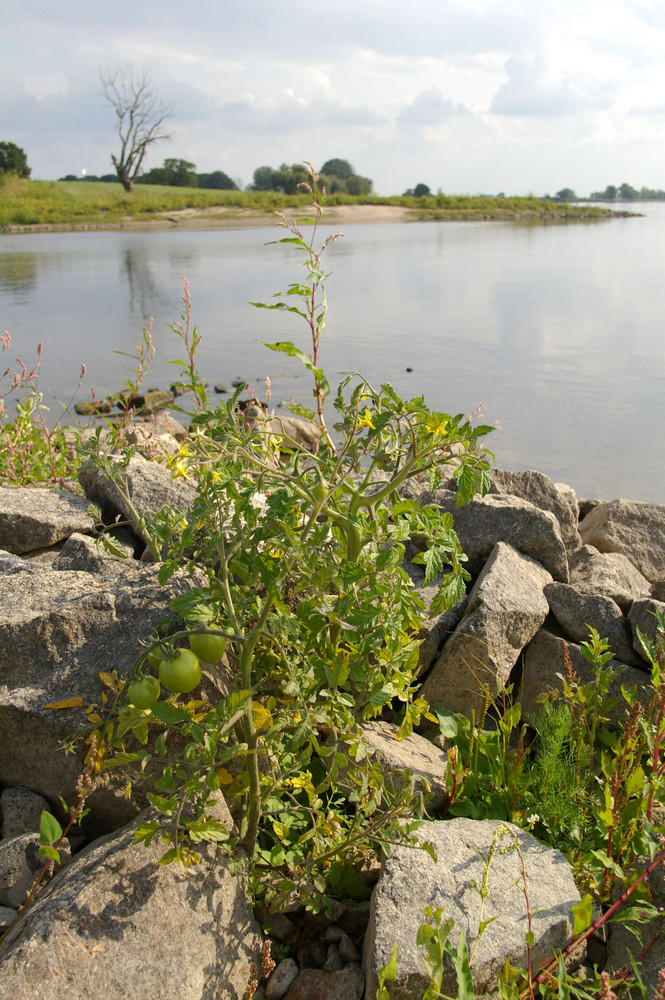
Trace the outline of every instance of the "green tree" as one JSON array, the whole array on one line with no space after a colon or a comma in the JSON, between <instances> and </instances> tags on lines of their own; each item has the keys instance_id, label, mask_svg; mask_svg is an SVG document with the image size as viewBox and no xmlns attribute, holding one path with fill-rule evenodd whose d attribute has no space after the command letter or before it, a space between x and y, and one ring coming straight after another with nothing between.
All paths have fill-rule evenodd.
<instances>
[{"instance_id":1,"label":"green tree","mask_svg":"<svg viewBox=\"0 0 665 1000\"><path fill-rule=\"evenodd\" d=\"M577 200L577 196L574 190L566 187L557 192L555 196L557 200L564 202L569 202Z\"/></svg>"},{"instance_id":2,"label":"green tree","mask_svg":"<svg viewBox=\"0 0 665 1000\"><path fill-rule=\"evenodd\" d=\"M130 192L139 175L146 154L152 145L171 137L165 130L165 123L173 114L173 106L159 101L152 88L149 76L146 71L137 72L130 63L123 68L100 72L101 94L116 115L116 130L121 143L119 155L112 155L111 159L116 170L117 176L125 191Z\"/></svg>"},{"instance_id":3,"label":"green tree","mask_svg":"<svg viewBox=\"0 0 665 1000\"><path fill-rule=\"evenodd\" d=\"M347 181L354 173L352 166L347 160L334 158L327 161L320 169L319 173L340 178Z\"/></svg>"},{"instance_id":4,"label":"green tree","mask_svg":"<svg viewBox=\"0 0 665 1000\"><path fill-rule=\"evenodd\" d=\"M199 187L199 180L195 171L196 165L186 160L175 158L168 158L163 161L163 166L159 168L153 168L137 179L137 183L161 185L179 187Z\"/></svg>"},{"instance_id":5,"label":"green tree","mask_svg":"<svg viewBox=\"0 0 665 1000\"><path fill-rule=\"evenodd\" d=\"M28 167L27 160L27 156L24 150L11 142L4 141L0 143L0 174L7 174L11 173L23 178L28 178L32 170Z\"/></svg>"},{"instance_id":6,"label":"green tree","mask_svg":"<svg viewBox=\"0 0 665 1000\"><path fill-rule=\"evenodd\" d=\"M255 169L253 176L253 181L249 188L250 190L263 191L273 189L272 179L275 172L273 168L269 166L261 166Z\"/></svg>"},{"instance_id":7,"label":"green tree","mask_svg":"<svg viewBox=\"0 0 665 1000\"><path fill-rule=\"evenodd\" d=\"M222 170L217 170L210 173L202 173L198 174L198 184L199 188L222 190L238 190L237 184L226 174Z\"/></svg>"},{"instance_id":8,"label":"green tree","mask_svg":"<svg viewBox=\"0 0 665 1000\"><path fill-rule=\"evenodd\" d=\"M622 199L627 200L634 200L639 197L639 194L635 188L624 182L621 185L619 189L619 194Z\"/></svg>"},{"instance_id":9,"label":"green tree","mask_svg":"<svg viewBox=\"0 0 665 1000\"><path fill-rule=\"evenodd\" d=\"M302 163L297 163L290 166L286 163L282 163L278 170L273 171L272 180L272 189L282 191L287 194L293 194L297 192L299 183L308 183L310 175L306 166Z\"/></svg>"},{"instance_id":10,"label":"green tree","mask_svg":"<svg viewBox=\"0 0 665 1000\"><path fill-rule=\"evenodd\" d=\"M363 196L368 195L372 192L373 183L371 179L355 174L351 174L346 180L346 184L348 193L355 196Z\"/></svg>"}]
</instances>

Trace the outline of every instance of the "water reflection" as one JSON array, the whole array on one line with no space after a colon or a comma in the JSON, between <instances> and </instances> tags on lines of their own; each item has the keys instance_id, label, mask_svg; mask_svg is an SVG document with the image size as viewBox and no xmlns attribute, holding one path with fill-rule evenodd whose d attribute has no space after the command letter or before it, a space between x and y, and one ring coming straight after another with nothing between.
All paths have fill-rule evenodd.
<instances>
[{"instance_id":1,"label":"water reflection","mask_svg":"<svg viewBox=\"0 0 665 1000\"><path fill-rule=\"evenodd\" d=\"M33 253L22 253L0 253L0 289L8 293L20 297L37 287L37 255Z\"/></svg>"}]
</instances>

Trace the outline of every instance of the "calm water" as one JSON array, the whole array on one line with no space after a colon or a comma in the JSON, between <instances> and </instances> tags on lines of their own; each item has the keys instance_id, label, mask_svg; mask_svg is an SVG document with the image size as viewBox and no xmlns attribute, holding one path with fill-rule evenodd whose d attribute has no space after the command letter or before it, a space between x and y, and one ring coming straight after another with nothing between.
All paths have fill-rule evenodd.
<instances>
[{"instance_id":1,"label":"calm water","mask_svg":"<svg viewBox=\"0 0 665 1000\"><path fill-rule=\"evenodd\" d=\"M403 394L424 394L431 406L450 412L470 412L482 401L487 420L502 425L488 440L502 468L535 468L574 486L581 496L628 497L665 503L665 204L638 206L645 218L556 226L527 226L502 223L461 223L352 226L327 252L329 316L321 360L331 376L360 369L373 381L390 380ZM166 325L179 319L183 274L189 279L195 322L202 337L198 366L211 383L244 377L257 385L268 373L273 381L273 402L293 397L309 403L309 388L297 361L267 352L261 342L289 338L307 347L295 318L250 307L249 300L264 300L305 274L286 247L264 245L284 231L269 229L0 235L0 328L11 331L12 351L31 363L38 340L45 342L41 386L46 401L69 398L83 361L89 371L80 398L88 398L92 384L99 397L122 387L129 362L114 351L133 352L150 316L158 355L147 384L166 384L178 372L167 360L178 355L178 343Z\"/></svg>"}]
</instances>

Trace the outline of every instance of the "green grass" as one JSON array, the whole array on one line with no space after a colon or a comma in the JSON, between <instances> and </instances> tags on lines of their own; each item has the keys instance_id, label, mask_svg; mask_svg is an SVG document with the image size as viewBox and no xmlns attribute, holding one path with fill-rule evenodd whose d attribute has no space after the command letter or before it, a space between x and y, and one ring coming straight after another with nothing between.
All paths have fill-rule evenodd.
<instances>
[{"instance_id":1,"label":"green grass","mask_svg":"<svg viewBox=\"0 0 665 1000\"><path fill-rule=\"evenodd\" d=\"M223 191L139 185L130 193L125 193L120 184L109 183L24 180L12 176L0 181L0 228L39 225L84 225L99 226L119 224L124 221L148 221L162 215L185 209L234 209L265 214L310 203L308 195L287 195L276 192ZM356 204L396 205L409 208L424 218L455 219L568 219L598 217L609 214L606 210L573 207L532 197L499 199L483 196L463 196L438 194L419 199L409 196L366 196L332 195L326 200L329 206Z\"/></svg>"}]
</instances>

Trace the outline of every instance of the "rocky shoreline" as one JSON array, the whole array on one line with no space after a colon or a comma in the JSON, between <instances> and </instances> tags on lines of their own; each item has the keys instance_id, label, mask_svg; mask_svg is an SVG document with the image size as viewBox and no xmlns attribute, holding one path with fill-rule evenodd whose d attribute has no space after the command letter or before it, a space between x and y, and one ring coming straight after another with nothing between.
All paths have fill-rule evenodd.
<instances>
[{"instance_id":1,"label":"rocky shoreline","mask_svg":"<svg viewBox=\"0 0 665 1000\"><path fill-rule=\"evenodd\" d=\"M447 746L425 730L399 742L391 721L365 722L366 739L394 782L409 780L432 797L422 835L436 844L437 862L421 851L395 849L379 869L367 873L367 900L339 900L328 915L313 917L296 907L279 916L248 909L243 875L211 846L194 873L183 875L153 864L161 850L132 842L139 806L125 798L123 775L107 771L89 800L90 814L69 859L0 946L0 998L58 1000L86 996L122 1000L131 992L156 1000L259 997L295 999L374 1000L378 973L398 944L397 978L389 994L397 1000L420 999L428 983L415 940L425 905L438 906L473 938L478 929L479 896L470 888L482 882L483 862L498 835L519 844L519 851L505 851L493 867L488 905L495 919L486 929L472 969L477 996L491 995L506 959L526 964L524 904L519 885L520 857L525 867L533 918L534 963L565 947L573 932L573 907L580 899L568 862L524 831L492 820L445 819ZM468 595L451 611L428 620L422 628L420 658L421 693L432 706L468 715L482 706L484 686L513 685L525 720L539 711L541 694L561 684L568 656L583 682L592 671L579 646L591 624L610 644L615 687L648 687L650 671L635 630L655 635L654 608L665 611L665 505L624 500L579 500L570 485L556 484L540 473L494 470L491 493L456 510L453 480L431 495L423 485L409 484L408 497L452 513L472 579ZM93 501L110 517L126 515L110 482L97 474L81 477L86 498L55 489L0 488L0 775L3 838L0 842L0 921L9 926L36 874L39 813L73 797L83 760L58 749L83 720L83 708L48 709L77 694L84 705L100 703L100 671L128 672L137 655L137 637L148 635L175 596L193 585L184 569L163 588L138 536L125 528L116 534L129 559L113 558L96 544L88 504ZM128 485L135 511L154 510L167 503L187 513L194 489L157 463L137 454L128 463ZM594 940L575 960L615 969L625 962L631 937L618 925L607 941ZM665 939L653 945L640 972L654 990L665 958ZM409 562L404 564L427 607L436 588L423 588L423 568ZM651 888L657 906L665 902L663 872L655 871ZM264 941L269 940L279 961L273 972ZM171 426L158 445L169 451ZM221 796L219 814L232 823ZM245 994L252 979L257 991Z\"/></svg>"}]
</instances>

